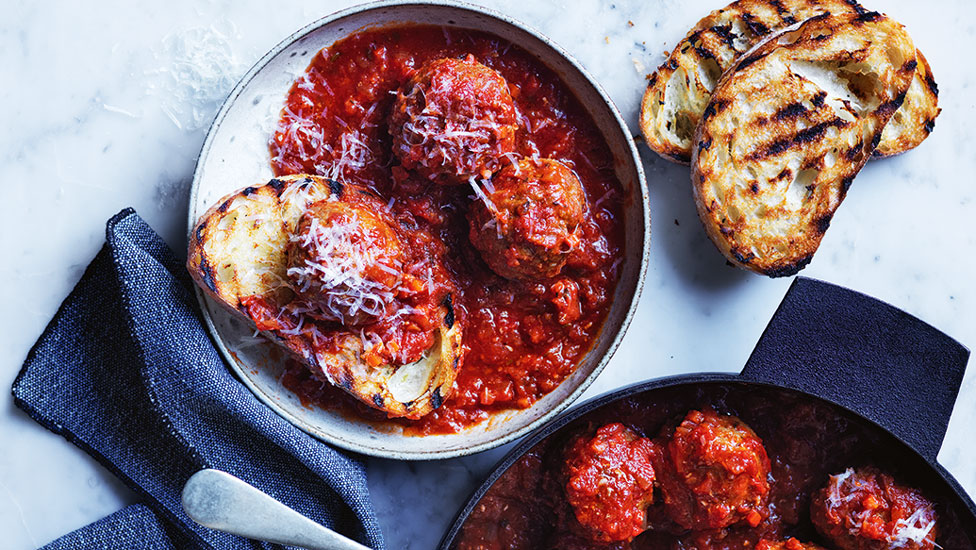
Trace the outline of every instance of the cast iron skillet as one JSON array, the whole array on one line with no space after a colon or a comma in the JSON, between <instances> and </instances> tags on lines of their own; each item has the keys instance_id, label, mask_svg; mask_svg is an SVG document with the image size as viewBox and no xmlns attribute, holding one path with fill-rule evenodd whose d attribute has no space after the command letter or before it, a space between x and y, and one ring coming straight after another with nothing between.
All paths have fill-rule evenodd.
<instances>
[{"instance_id":1,"label":"cast iron skillet","mask_svg":"<svg viewBox=\"0 0 976 550\"><path fill-rule=\"evenodd\" d=\"M454 548L468 519L494 483L529 451L544 454L548 448L559 449L572 434L621 417L626 424L636 407L652 405L666 409L661 415L680 413L695 405L737 408L745 403L774 405L763 411L767 418L776 414L776 404L825 410L860 442L850 447L854 455L837 459L855 466L873 462L922 490L940 504L940 530L957 532L949 541L939 535L946 548L976 548L976 505L937 459L970 352L966 348L933 327L892 306L853 291L819 281L800 277L796 279L770 322L741 374L702 374L665 378L639 383L590 400L537 430L509 453L468 500L440 544L441 550Z\"/></svg>"}]
</instances>

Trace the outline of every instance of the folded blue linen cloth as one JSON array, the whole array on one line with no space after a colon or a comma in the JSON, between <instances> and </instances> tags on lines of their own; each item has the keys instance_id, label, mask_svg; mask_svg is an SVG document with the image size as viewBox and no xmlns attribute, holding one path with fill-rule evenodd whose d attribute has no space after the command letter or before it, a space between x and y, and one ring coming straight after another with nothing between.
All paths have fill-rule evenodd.
<instances>
[{"instance_id":1,"label":"folded blue linen cloth","mask_svg":"<svg viewBox=\"0 0 976 550\"><path fill-rule=\"evenodd\" d=\"M13 388L14 402L35 420L92 455L142 497L142 501L48 544L47 549L280 548L207 529L191 521L182 510L180 499L182 485L195 471L210 467L228 471L316 521L376 549L384 548L382 535L370 503L363 462L339 452L292 426L257 400L229 371L203 328L188 272L163 241L132 209L124 210L108 221L105 244L29 354Z\"/></svg>"}]
</instances>

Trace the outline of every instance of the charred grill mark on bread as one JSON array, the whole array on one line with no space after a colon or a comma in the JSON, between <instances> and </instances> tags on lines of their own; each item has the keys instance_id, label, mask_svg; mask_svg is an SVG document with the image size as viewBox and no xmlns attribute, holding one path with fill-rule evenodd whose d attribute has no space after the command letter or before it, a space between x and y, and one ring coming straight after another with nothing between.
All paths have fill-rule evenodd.
<instances>
[{"instance_id":1,"label":"charred grill mark on bread","mask_svg":"<svg viewBox=\"0 0 976 550\"><path fill-rule=\"evenodd\" d=\"M674 48L666 61L650 76L640 110L640 124L645 141L650 148L665 158L680 163L688 164L694 144L693 131L702 117L718 76L732 68L741 70L758 61L756 57L746 58L747 51L773 33L810 18L853 14L857 17L850 23L860 29L884 16L864 8L852 0L739 0L702 18ZM906 151L920 144L928 136L927 123L937 117L937 89L928 72L918 71L919 84L911 89L908 100L900 108L898 120L886 129L875 155L888 156ZM820 43L830 42L831 29L824 29L824 33L811 38Z\"/></svg>"},{"instance_id":2,"label":"charred grill mark on bread","mask_svg":"<svg viewBox=\"0 0 976 550\"><path fill-rule=\"evenodd\" d=\"M880 13L875 11L861 11L857 19L855 20L857 24L876 21L884 16Z\"/></svg>"},{"instance_id":3,"label":"charred grill mark on bread","mask_svg":"<svg viewBox=\"0 0 976 550\"><path fill-rule=\"evenodd\" d=\"M812 260L812 255L809 255L798 260L795 264L772 267L766 269L761 273L771 278L787 277L795 275L809 264Z\"/></svg>"},{"instance_id":4,"label":"charred grill mark on bread","mask_svg":"<svg viewBox=\"0 0 976 550\"><path fill-rule=\"evenodd\" d=\"M449 292L445 297L443 301L443 305L446 310L444 317L444 323L447 328L452 328L454 324L455 320L455 315L452 301L452 297Z\"/></svg>"},{"instance_id":5,"label":"charred grill mark on bread","mask_svg":"<svg viewBox=\"0 0 976 550\"><path fill-rule=\"evenodd\" d=\"M845 177L841 182L842 186L842 194L846 194L852 184L854 179L853 175Z\"/></svg>"},{"instance_id":6,"label":"charred grill mark on bread","mask_svg":"<svg viewBox=\"0 0 976 550\"><path fill-rule=\"evenodd\" d=\"M773 115L773 119L779 121L786 119L793 119L807 112L807 108L800 102L792 102L782 108Z\"/></svg>"},{"instance_id":7,"label":"charred grill mark on bread","mask_svg":"<svg viewBox=\"0 0 976 550\"><path fill-rule=\"evenodd\" d=\"M710 27L711 32L718 36L729 49L734 49L735 45L735 39L739 36L732 32L732 27L731 23L726 25L718 25Z\"/></svg>"},{"instance_id":8,"label":"charred grill mark on bread","mask_svg":"<svg viewBox=\"0 0 976 550\"><path fill-rule=\"evenodd\" d=\"M806 145L822 138L829 127L844 128L848 126L848 122L838 117L830 120L819 123L814 126L798 131L793 135L780 138L770 143L761 149L749 155L745 160L763 160L773 156L780 155L788 151L796 151L801 149ZM795 114L792 118L796 118Z\"/></svg>"},{"instance_id":9,"label":"charred grill mark on bread","mask_svg":"<svg viewBox=\"0 0 976 550\"><path fill-rule=\"evenodd\" d=\"M750 65L761 60L766 55L763 53L756 53L742 59L735 68L735 71L742 71Z\"/></svg>"},{"instance_id":10,"label":"charred grill mark on bread","mask_svg":"<svg viewBox=\"0 0 976 550\"><path fill-rule=\"evenodd\" d=\"M933 96L938 97L939 93L938 86L936 82L931 75L932 74L927 74L925 80L926 85L928 89Z\"/></svg>"},{"instance_id":11,"label":"charred grill mark on bread","mask_svg":"<svg viewBox=\"0 0 976 550\"><path fill-rule=\"evenodd\" d=\"M206 286L210 291L215 292L217 289L213 270L207 257L203 254L201 254L199 265L203 281Z\"/></svg>"},{"instance_id":12,"label":"charred grill mark on bread","mask_svg":"<svg viewBox=\"0 0 976 550\"><path fill-rule=\"evenodd\" d=\"M750 30L755 34L761 37L770 33L770 29L760 21L758 21L754 15L748 12L744 12L742 15L744 21Z\"/></svg>"},{"instance_id":13,"label":"charred grill mark on bread","mask_svg":"<svg viewBox=\"0 0 976 550\"><path fill-rule=\"evenodd\" d=\"M280 195L283 190L285 186L285 182L276 178L272 178L267 184L275 191L276 196L280 196Z\"/></svg>"},{"instance_id":14,"label":"charred grill mark on bread","mask_svg":"<svg viewBox=\"0 0 976 550\"><path fill-rule=\"evenodd\" d=\"M850 13L840 16L811 18L794 29L773 36L742 57L734 70L725 73L715 88L696 132L692 154L693 190L699 215L710 238L732 264L769 276L793 275L809 263L852 181L881 139L881 131L903 100L914 76L909 69L915 50L903 27L886 18ZM721 111L713 106L727 102L728 106Z\"/></svg>"},{"instance_id":15,"label":"charred grill mark on bread","mask_svg":"<svg viewBox=\"0 0 976 550\"><path fill-rule=\"evenodd\" d=\"M829 212L818 218L815 223L817 231L821 233L825 233L829 227L833 214Z\"/></svg>"},{"instance_id":16,"label":"charred grill mark on bread","mask_svg":"<svg viewBox=\"0 0 976 550\"><path fill-rule=\"evenodd\" d=\"M332 179L328 179L327 182L331 193L338 198L342 198L343 191L344 189L343 184L338 181Z\"/></svg>"}]
</instances>

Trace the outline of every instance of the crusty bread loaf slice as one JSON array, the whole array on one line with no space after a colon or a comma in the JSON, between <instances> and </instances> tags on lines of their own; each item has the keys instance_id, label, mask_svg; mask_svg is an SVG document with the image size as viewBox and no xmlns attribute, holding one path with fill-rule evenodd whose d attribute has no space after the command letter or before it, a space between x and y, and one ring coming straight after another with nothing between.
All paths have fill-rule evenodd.
<instances>
[{"instance_id":1,"label":"crusty bread loaf slice","mask_svg":"<svg viewBox=\"0 0 976 550\"><path fill-rule=\"evenodd\" d=\"M875 149L885 124L903 101L916 69L915 50L903 26L874 11L836 16L820 15L768 38L746 54L722 77L705 109L695 137L691 160L693 192L701 219L710 238L732 263L769 276L790 276L805 266L811 259L853 179Z\"/></svg>"},{"instance_id":2,"label":"crusty bread loaf slice","mask_svg":"<svg viewBox=\"0 0 976 550\"><path fill-rule=\"evenodd\" d=\"M902 106L896 111L883 130L881 140L873 155L877 157L886 157L900 154L914 148L927 138L934 128L936 118L942 110L938 107L938 88L927 60L921 52L916 49L916 72Z\"/></svg>"},{"instance_id":3,"label":"crusty bread loaf slice","mask_svg":"<svg viewBox=\"0 0 976 550\"><path fill-rule=\"evenodd\" d=\"M444 302L439 317L442 322L433 345L420 361L400 366L386 365L370 366L362 358L363 343L358 331L329 329L329 336L334 345L316 345L317 335L312 331L271 328L256 317L259 310L282 308L295 296L288 283L286 246L308 204L331 197L341 200L343 193L354 192L348 187L317 176L296 175L273 179L267 184L249 187L225 197L203 215L190 236L187 267L194 280L209 297L262 330L262 334L307 365L316 376L345 390L371 407L385 411L389 416L417 418L437 408L452 390L461 355L461 331L449 300ZM304 318L305 327L314 327L315 320ZM253 297L259 297L262 308L254 308Z\"/></svg>"},{"instance_id":4,"label":"crusty bread loaf slice","mask_svg":"<svg viewBox=\"0 0 976 550\"><path fill-rule=\"evenodd\" d=\"M770 34L819 14L843 15L867 12L853 0L739 0L724 8L714 11L697 23L672 51L663 65L651 76L642 100L639 123L647 145L665 158L681 163L689 163L693 134L713 90L721 76L740 56ZM885 132L875 155L887 156L901 153L916 146L927 137L938 114L937 92L930 68L919 53L919 66L925 65L894 122L895 127Z\"/></svg>"}]
</instances>

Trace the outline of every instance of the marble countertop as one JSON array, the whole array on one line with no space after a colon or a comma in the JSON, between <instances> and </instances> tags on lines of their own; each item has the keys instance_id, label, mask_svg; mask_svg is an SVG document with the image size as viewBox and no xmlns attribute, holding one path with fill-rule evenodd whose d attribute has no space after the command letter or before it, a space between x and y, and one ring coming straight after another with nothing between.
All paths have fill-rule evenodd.
<instances>
[{"instance_id":1,"label":"marble countertop","mask_svg":"<svg viewBox=\"0 0 976 550\"><path fill-rule=\"evenodd\" d=\"M261 55L296 29L353 2L172 1L164 3L63 2L13 3L0 24L0 115L0 180L8 194L0 224L2 251L0 299L8 313L0 323L0 386L9 389L27 352L103 242L105 219L131 205L177 250L183 249L189 183L209 122L233 84ZM933 135L917 149L896 158L870 163L857 178L811 265L802 274L854 288L899 306L971 346L976 345L976 237L970 226L976 218L976 94L976 67L968 53L974 49L976 7L967 0L947 0L937 5L906 0L865 1L904 23L929 60L940 87L942 112ZM791 281L771 280L728 268L700 228L687 184L688 169L665 161L640 146L651 197L652 237L650 268L638 312L616 356L583 398L594 396L632 382L676 373L739 370ZM42 428L14 407L9 391L0 391L0 527L9 550L31 549L116 510L135 498L120 482L80 450ZM578 59L603 84L636 134L638 103L646 75L663 60L662 53L705 13L722 6L722 0L622 0L543 2L503 0L487 4L544 32ZM369 459L370 490L391 549L432 549L467 495L505 451L507 447L460 459L414 463ZM976 369L971 367L962 387L939 460L971 494L976 494Z\"/></svg>"}]
</instances>

